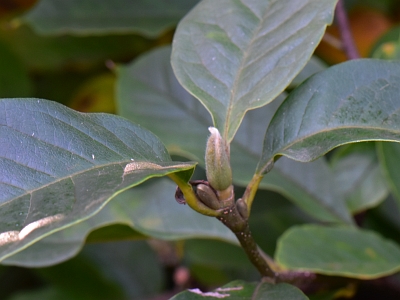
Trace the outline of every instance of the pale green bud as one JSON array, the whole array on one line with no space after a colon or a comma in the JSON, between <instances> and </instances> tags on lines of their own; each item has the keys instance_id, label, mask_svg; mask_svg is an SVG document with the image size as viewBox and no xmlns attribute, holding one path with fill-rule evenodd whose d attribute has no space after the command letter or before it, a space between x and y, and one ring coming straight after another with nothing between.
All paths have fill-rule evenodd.
<instances>
[{"instance_id":1,"label":"pale green bud","mask_svg":"<svg viewBox=\"0 0 400 300\"><path fill-rule=\"evenodd\" d=\"M230 187L232 183L232 174L229 157L229 150L228 146L221 136L217 128L209 127L211 134L207 142L205 161L206 165L206 173L207 179L210 184L215 190L219 191L223 191Z\"/></svg>"}]
</instances>

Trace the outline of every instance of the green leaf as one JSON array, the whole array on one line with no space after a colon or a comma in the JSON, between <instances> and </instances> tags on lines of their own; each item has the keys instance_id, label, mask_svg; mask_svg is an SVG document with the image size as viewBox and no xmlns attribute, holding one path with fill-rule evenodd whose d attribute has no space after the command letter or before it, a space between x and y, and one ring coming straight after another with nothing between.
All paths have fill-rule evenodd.
<instances>
[{"instance_id":1,"label":"green leaf","mask_svg":"<svg viewBox=\"0 0 400 300\"><path fill-rule=\"evenodd\" d=\"M295 300L308 299L300 290L293 286L285 283L274 284L266 283L249 283L237 280L214 290L210 292L202 292L198 289L193 289L182 292L170 299L173 300L191 300L216 299L245 300L259 300L263 299L274 300Z\"/></svg>"},{"instance_id":2,"label":"green leaf","mask_svg":"<svg viewBox=\"0 0 400 300\"><path fill-rule=\"evenodd\" d=\"M318 220L326 222L337 222L351 224L353 223L350 212L347 207L344 197L340 193L335 181L336 179L332 170L324 158L306 164L290 160L284 157L276 163L273 170L266 175L264 181L266 187L282 194L290 199L295 203L303 210Z\"/></svg>"},{"instance_id":3,"label":"green leaf","mask_svg":"<svg viewBox=\"0 0 400 300\"><path fill-rule=\"evenodd\" d=\"M218 239L237 244L236 237L216 219L199 214L185 205L179 205L174 198L176 186L172 181L165 179L156 179L119 194L98 213L91 218L53 234L39 241L28 248L4 260L2 264L30 267L36 267L52 265L66 260L76 255L82 248L86 238L91 231L112 224L125 224L143 235L168 240L172 240L204 237Z\"/></svg>"},{"instance_id":4,"label":"green leaf","mask_svg":"<svg viewBox=\"0 0 400 300\"><path fill-rule=\"evenodd\" d=\"M375 143L358 143L344 146L334 153L331 159L331 166L335 175L337 182L335 186L346 201L347 206L352 213L357 213L380 204L387 196L389 192L386 182L378 162L375 149Z\"/></svg>"},{"instance_id":5,"label":"green leaf","mask_svg":"<svg viewBox=\"0 0 400 300\"><path fill-rule=\"evenodd\" d=\"M378 143L377 150L378 148L379 161L380 159L382 169L384 173L388 183L391 191L395 197L400 209L400 175L399 173L400 163L399 159L400 155L400 145L396 143Z\"/></svg>"},{"instance_id":6,"label":"green leaf","mask_svg":"<svg viewBox=\"0 0 400 300\"><path fill-rule=\"evenodd\" d=\"M389 141L400 141L400 120L398 111L400 104L397 100L400 92L400 63L368 59L351 61L335 66L312 77L292 92L279 108L271 122L267 130L264 141L263 153L257 169L262 174L266 172L269 165L274 159L274 157L283 155L295 160L306 162L311 161L323 155L337 146L349 143L374 140Z\"/></svg>"},{"instance_id":7,"label":"green leaf","mask_svg":"<svg viewBox=\"0 0 400 300\"><path fill-rule=\"evenodd\" d=\"M123 116L142 125L159 136L170 152L197 161L204 167L204 153L208 132L207 127L212 124L206 109L178 83L172 71L169 60L170 54L170 47L163 47L142 56L127 66L118 68L117 98L119 113ZM290 198L303 209L319 220L331 222L343 222L350 223L351 219L343 198L338 193L333 185L334 175L324 159L311 164L304 164L282 158L260 184L260 188L269 189L279 192ZM253 176L262 148L260 137L265 133L265 129L283 99L284 94L268 105L247 113L231 145L231 161L234 183L245 187Z\"/></svg>"},{"instance_id":8,"label":"green leaf","mask_svg":"<svg viewBox=\"0 0 400 300\"><path fill-rule=\"evenodd\" d=\"M301 71L293 80L290 84L289 88L294 88L301 84L302 83L307 79L313 75L324 70L328 68L328 65L319 58L316 56L312 56L311 58L305 66Z\"/></svg>"},{"instance_id":9,"label":"green leaf","mask_svg":"<svg viewBox=\"0 0 400 300\"><path fill-rule=\"evenodd\" d=\"M199 0L171 0L167 2L160 0L117 0L111 1L85 0L71 0L67 1L59 0L42 0L21 19L29 24L40 34L52 35L56 34L95 35L137 32L149 36L156 36L167 29L174 27L179 21Z\"/></svg>"},{"instance_id":10,"label":"green leaf","mask_svg":"<svg viewBox=\"0 0 400 300\"><path fill-rule=\"evenodd\" d=\"M220 0L202 0L179 24L173 41L172 64L176 75L181 84L192 94L198 98L212 115L214 126L218 128L224 138L231 142L247 110L260 107L272 101L283 91L306 64L323 35L326 25L331 23L336 0L268 1L248 0L242 1Z\"/></svg>"},{"instance_id":11,"label":"green leaf","mask_svg":"<svg viewBox=\"0 0 400 300\"><path fill-rule=\"evenodd\" d=\"M353 227L326 227L315 225L306 225L291 228L280 238L275 256L278 263L284 267L290 269L300 269L328 275L342 276L363 279L372 279L392 274L400 271L400 247L393 242L383 238L374 232L365 230L361 230Z\"/></svg>"},{"instance_id":12,"label":"green leaf","mask_svg":"<svg viewBox=\"0 0 400 300\"><path fill-rule=\"evenodd\" d=\"M400 30L400 25L395 25L378 39L370 50L369 57L389 59L390 58L395 59L399 53L398 52L398 46ZM388 44L390 46L384 46Z\"/></svg>"},{"instance_id":13,"label":"green leaf","mask_svg":"<svg viewBox=\"0 0 400 300\"><path fill-rule=\"evenodd\" d=\"M3 146L0 149L0 256L1 260L27 247L36 241L54 232L85 220L99 211L110 199L123 190L141 183L152 177L158 177L175 172L184 172L179 176L187 176L185 170L193 171L194 164L172 162L166 149L152 133L120 117L104 114L81 114L54 102L38 99L2 99L0 103L0 141Z\"/></svg>"},{"instance_id":14,"label":"green leaf","mask_svg":"<svg viewBox=\"0 0 400 300\"><path fill-rule=\"evenodd\" d=\"M0 39L6 43L9 47L20 59L24 64L35 71L54 71L50 75L57 76L66 75L65 72L60 74L60 70L68 70L80 74L83 70L87 70L94 67L100 68L104 68L104 62L111 57L114 61L125 60L151 48L154 44L154 41L135 35L123 35L89 36L85 37L69 36L52 37L46 36L38 36L28 26L21 26L14 30L6 30L0 31ZM60 89L66 90L61 87Z\"/></svg>"}]
</instances>

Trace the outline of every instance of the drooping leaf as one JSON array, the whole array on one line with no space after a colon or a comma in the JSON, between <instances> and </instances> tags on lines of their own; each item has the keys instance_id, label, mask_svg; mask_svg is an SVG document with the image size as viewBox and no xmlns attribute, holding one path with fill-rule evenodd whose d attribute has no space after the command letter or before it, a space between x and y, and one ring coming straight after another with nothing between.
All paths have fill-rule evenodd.
<instances>
[{"instance_id":1,"label":"drooping leaf","mask_svg":"<svg viewBox=\"0 0 400 300\"><path fill-rule=\"evenodd\" d=\"M204 153L208 132L207 127L212 124L206 109L200 105L198 101L181 87L174 76L169 62L170 48L164 47L144 55L126 67L120 67L118 72L117 99L120 114L125 117L142 125L156 134L163 142L171 153L180 155L199 162L204 167ZM281 159L260 184L261 188L274 190L285 195L317 219L330 222L350 222L350 216L343 199L332 184L334 175L324 159L311 164L303 164L287 159ZM262 150L260 137L265 134L265 130L274 113L283 99L284 94L273 102L261 108L247 112L245 117L231 144L231 161L234 183L245 187L252 177Z\"/></svg>"},{"instance_id":2,"label":"drooping leaf","mask_svg":"<svg viewBox=\"0 0 400 300\"><path fill-rule=\"evenodd\" d=\"M170 300L193 300L214 299L245 300L260 300L264 299L273 300L304 300L308 299L300 290L293 286L285 283L274 284L266 283L249 283L237 280L214 290L210 292L203 292L198 289L191 289L180 293Z\"/></svg>"},{"instance_id":3,"label":"drooping leaf","mask_svg":"<svg viewBox=\"0 0 400 300\"><path fill-rule=\"evenodd\" d=\"M233 138L247 110L260 107L272 101L283 91L306 64L323 35L326 25L332 21L333 10L337 1L333 0L314 1L310 0L270 1L246 0L239 1L223 0L219 1L203 0L179 23L173 42L172 63L176 75L181 84L192 94L198 98L212 115L214 126L218 128L224 138L230 142Z\"/></svg>"},{"instance_id":4,"label":"drooping leaf","mask_svg":"<svg viewBox=\"0 0 400 300\"><path fill-rule=\"evenodd\" d=\"M114 196L123 190L138 184L152 177L160 177L172 172L193 171L194 164L172 162L166 149L152 133L120 117L104 114L82 114L50 101L39 99L1 99L0 105L0 179L0 261L27 247L36 241L54 232L80 222L95 214ZM181 172L182 179L187 180L187 172Z\"/></svg>"},{"instance_id":5,"label":"drooping leaf","mask_svg":"<svg viewBox=\"0 0 400 300\"><path fill-rule=\"evenodd\" d=\"M357 213L372 207L376 206L384 200L387 196L389 191L384 177L380 168L375 149L375 143L358 143L344 146L333 154L330 163L337 181L335 187L346 201L347 206L352 213Z\"/></svg>"},{"instance_id":6,"label":"drooping leaf","mask_svg":"<svg viewBox=\"0 0 400 300\"><path fill-rule=\"evenodd\" d=\"M399 159L400 157L400 144L394 143L379 143L377 148L378 148L379 159L381 164L382 169L384 173L389 184L389 188L395 197L398 203L400 210L400 175L399 171L400 163Z\"/></svg>"},{"instance_id":7,"label":"drooping leaf","mask_svg":"<svg viewBox=\"0 0 400 300\"><path fill-rule=\"evenodd\" d=\"M278 156L283 155L295 160L306 162L314 160L337 146L349 143L374 140L387 141L400 141L400 115L398 111L400 104L398 97L400 90L400 63L368 59L350 61L330 68L313 76L290 94L277 111L268 128L264 141L263 153L258 166L258 173L265 173L268 165Z\"/></svg>"},{"instance_id":8,"label":"drooping leaf","mask_svg":"<svg viewBox=\"0 0 400 300\"><path fill-rule=\"evenodd\" d=\"M363 279L372 279L395 273L400 270L400 247L392 241L385 239L374 232L350 227L326 227L315 225L305 225L290 228L279 240L277 250L275 257L278 263L285 268L306 270L322 274L342 276Z\"/></svg>"},{"instance_id":9,"label":"drooping leaf","mask_svg":"<svg viewBox=\"0 0 400 300\"><path fill-rule=\"evenodd\" d=\"M137 232L147 236L167 240L172 240L204 237L223 240L232 243L237 243L236 237L220 222L214 218L204 216L194 211L185 205L180 205L175 201L174 196L176 186L171 180L163 179L157 179L150 182L128 190L118 195L97 214L90 218L66 229L56 232L32 245L28 248L4 260L2 264L30 267L38 267L52 265L66 260L76 255L82 248L86 238L90 232L98 228L112 224L124 224L133 228Z\"/></svg>"},{"instance_id":10,"label":"drooping leaf","mask_svg":"<svg viewBox=\"0 0 400 300\"><path fill-rule=\"evenodd\" d=\"M167 2L160 0L137 0L133 1L127 0L104 1L100 2L96 0L71 0L67 1L59 0L42 0L22 18L22 21L27 22L40 34L53 35L57 34L94 35L124 33L130 33L135 32L149 36L157 36L163 31L176 25L179 21L199 0L171 0Z\"/></svg>"}]
</instances>

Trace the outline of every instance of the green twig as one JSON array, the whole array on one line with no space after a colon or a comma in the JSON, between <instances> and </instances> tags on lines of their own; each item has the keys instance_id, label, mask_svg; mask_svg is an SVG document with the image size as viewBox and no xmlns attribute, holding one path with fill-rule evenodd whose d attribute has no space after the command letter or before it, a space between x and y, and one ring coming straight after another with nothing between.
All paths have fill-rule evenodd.
<instances>
[{"instance_id":1,"label":"green twig","mask_svg":"<svg viewBox=\"0 0 400 300\"><path fill-rule=\"evenodd\" d=\"M174 173L170 173L172 174L168 174L168 175L178 186L182 192L185 198L186 203L193 209L198 212L204 215L215 217L219 216L220 212L212 209L206 206L206 205L199 201L194 192L191 184L188 183L183 180L178 176Z\"/></svg>"},{"instance_id":2,"label":"green twig","mask_svg":"<svg viewBox=\"0 0 400 300\"><path fill-rule=\"evenodd\" d=\"M245 203L247 204L248 213L250 216L251 208L252 204L257 191L260 183L263 178L263 176L259 174L255 174L252 179L247 186L242 198Z\"/></svg>"}]
</instances>

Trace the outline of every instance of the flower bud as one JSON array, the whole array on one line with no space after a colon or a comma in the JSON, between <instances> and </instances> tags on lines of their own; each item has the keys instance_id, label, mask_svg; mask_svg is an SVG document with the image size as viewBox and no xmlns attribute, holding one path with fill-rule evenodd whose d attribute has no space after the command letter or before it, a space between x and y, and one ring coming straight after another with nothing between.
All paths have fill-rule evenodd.
<instances>
[{"instance_id":1,"label":"flower bud","mask_svg":"<svg viewBox=\"0 0 400 300\"><path fill-rule=\"evenodd\" d=\"M223 191L230 187L232 183L232 173L229 158L229 151L225 141L222 138L217 128L209 127L211 134L207 142L205 161L206 165L206 173L207 179L210 184L215 190L219 191Z\"/></svg>"},{"instance_id":2,"label":"flower bud","mask_svg":"<svg viewBox=\"0 0 400 300\"><path fill-rule=\"evenodd\" d=\"M220 205L217 196L213 190L208 186L204 184L198 184L196 188L196 193L200 201L204 204L210 208L215 210L220 209Z\"/></svg>"}]
</instances>

